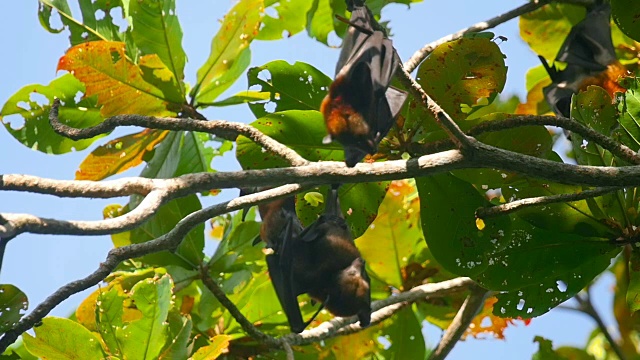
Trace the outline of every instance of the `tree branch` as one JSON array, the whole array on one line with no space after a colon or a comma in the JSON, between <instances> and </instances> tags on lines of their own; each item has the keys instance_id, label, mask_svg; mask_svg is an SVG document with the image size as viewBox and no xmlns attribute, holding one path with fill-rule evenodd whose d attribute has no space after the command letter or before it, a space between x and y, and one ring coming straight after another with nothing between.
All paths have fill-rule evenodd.
<instances>
[{"instance_id":1,"label":"tree branch","mask_svg":"<svg viewBox=\"0 0 640 360\"><path fill-rule=\"evenodd\" d=\"M488 121L482 123L470 129L466 134L473 137L489 132L493 132L526 126L553 126L562 128L578 134L585 139L594 142L615 155L631 164L640 165L640 156L634 151L628 147L574 120L568 118L551 116L519 115L515 115L502 120ZM450 149L456 147L450 139L446 139L425 144L412 144L409 151L414 154L424 154L433 153Z\"/></svg>"},{"instance_id":2,"label":"tree branch","mask_svg":"<svg viewBox=\"0 0 640 360\"><path fill-rule=\"evenodd\" d=\"M32 312L25 316L10 330L5 333L0 340L0 354L16 340L18 336L38 323L55 307L70 296L97 284L109 275L122 261L165 250L173 251L193 228L215 216L243 208L254 202L268 201L268 199L275 199L287 196L303 189L300 185L287 185L257 193L244 196L191 213L178 222L171 231L151 241L117 248L110 250L106 258L94 272L85 278L68 283L57 290L35 308Z\"/></svg>"},{"instance_id":3,"label":"tree branch","mask_svg":"<svg viewBox=\"0 0 640 360\"><path fill-rule=\"evenodd\" d=\"M426 57L436 48L442 44L462 38L465 34L475 33L490 29L522 15L533 11L545 5L553 2L560 3L568 3L586 6L594 4L594 0L533 0L527 3L505 13L485 21L477 23L467 28L459 30L458 32L445 36L424 46L413 54L409 60L404 63L404 67L409 73L413 72Z\"/></svg>"},{"instance_id":4,"label":"tree branch","mask_svg":"<svg viewBox=\"0 0 640 360\"><path fill-rule=\"evenodd\" d=\"M471 322L477 314L482 308L489 291L478 286L473 286L471 292L457 313L452 322L444 333L440 342L436 348L431 354L429 360L437 360L444 359L450 352L469 326Z\"/></svg>"},{"instance_id":5,"label":"tree branch","mask_svg":"<svg viewBox=\"0 0 640 360\"><path fill-rule=\"evenodd\" d=\"M74 128L64 124L58 118L60 103L60 99L54 99L49 116L49 121L55 132L62 136L75 140L86 139L111 132L118 126L140 126L148 128L181 131L192 131L208 133L234 142L239 134L250 139L267 150L281 157L293 166L307 165L309 162L294 151L257 130L252 126L240 123L219 120L209 121L194 119L168 118L159 118L134 114L122 115L117 115L106 119L101 123L95 126L83 129Z\"/></svg>"},{"instance_id":6,"label":"tree branch","mask_svg":"<svg viewBox=\"0 0 640 360\"><path fill-rule=\"evenodd\" d=\"M496 206L484 208L480 208L476 210L476 217L483 219L504 215L529 207L538 206L555 203L577 201L599 196L623 189L619 187L605 187L582 191L578 193L566 194L562 194L529 198L513 201L512 202Z\"/></svg>"}]
</instances>

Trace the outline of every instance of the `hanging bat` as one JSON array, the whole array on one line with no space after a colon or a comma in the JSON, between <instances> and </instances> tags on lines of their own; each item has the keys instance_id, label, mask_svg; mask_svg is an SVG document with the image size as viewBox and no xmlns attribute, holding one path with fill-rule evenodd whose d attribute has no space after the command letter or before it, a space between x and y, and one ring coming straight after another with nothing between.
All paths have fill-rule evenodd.
<instances>
[{"instance_id":1,"label":"hanging bat","mask_svg":"<svg viewBox=\"0 0 640 360\"><path fill-rule=\"evenodd\" d=\"M617 83L618 78L626 74L626 69L617 59L611 36L610 17L611 10L608 3L602 3L589 9L585 18L573 27L564 42L555 60L568 64L564 70L559 70L554 66L550 66L543 57L539 57L552 80L552 84L543 89L545 98L555 114L559 116L570 117L571 96L590 85L597 85L603 87L613 98L616 92L625 92L626 90Z\"/></svg>"},{"instance_id":2,"label":"hanging bat","mask_svg":"<svg viewBox=\"0 0 640 360\"><path fill-rule=\"evenodd\" d=\"M325 213L300 234L299 242L304 250L305 256L299 258L295 257L292 263L293 273L301 275L297 279L298 293L307 293L334 315L344 317L357 315L361 327L369 326L371 314L370 281L365 269L365 263L354 243L352 235L347 224L340 211L338 201L338 185L331 188L326 204Z\"/></svg>"},{"instance_id":3,"label":"hanging bat","mask_svg":"<svg viewBox=\"0 0 640 360\"><path fill-rule=\"evenodd\" d=\"M263 221L260 231L260 237L269 249L266 259L271 279L278 298L285 313L292 331L298 333L302 332L324 307L336 316L347 316L358 315L362 327L368 326L370 322L370 299L369 278L365 270L365 263L354 244L351 234L344 219L340 216L336 190L332 189L328 198L326 211L318 220L303 230L295 213L295 202L293 197L259 205L259 211ZM305 322L302 317L297 296L306 293L322 304L310 320Z\"/></svg>"},{"instance_id":4,"label":"hanging bat","mask_svg":"<svg viewBox=\"0 0 640 360\"><path fill-rule=\"evenodd\" d=\"M380 30L374 30L374 20L368 8L362 4L348 1L348 7L352 11L348 29L336 67L335 79L329 88L329 92L322 102L320 110L323 114L329 135L325 138L324 143L336 140L343 145L345 153L345 163L352 168L368 154L375 154L379 143L389 132L407 97L407 93L389 86L395 72L401 62L393 47L392 41Z\"/></svg>"}]
</instances>

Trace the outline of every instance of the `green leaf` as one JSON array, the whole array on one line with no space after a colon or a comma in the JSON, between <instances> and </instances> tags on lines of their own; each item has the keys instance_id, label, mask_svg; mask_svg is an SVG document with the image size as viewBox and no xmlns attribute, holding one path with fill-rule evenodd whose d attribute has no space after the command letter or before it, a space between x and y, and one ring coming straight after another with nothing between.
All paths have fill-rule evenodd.
<instances>
[{"instance_id":1,"label":"green leaf","mask_svg":"<svg viewBox=\"0 0 640 360\"><path fill-rule=\"evenodd\" d=\"M230 106L255 102L262 101L268 101L271 96L269 93L259 91L248 90L242 91L228 98L205 105L212 106L216 106L221 107L226 106Z\"/></svg>"},{"instance_id":2,"label":"green leaf","mask_svg":"<svg viewBox=\"0 0 640 360\"><path fill-rule=\"evenodd\" d=\"M211 48L211 53L205 64L197 71L197 82L191 92L191 96L195 99L196 104L212 102L238 78L248 66L250 61L250 53L249 46L254 37L259 33L263 8L263 0L240 0L226 15L217 34L212 41Z\"/></svg>"},{"instance_id":3,"label":"green leaf","mask_svg":"<svg viewBox=\"0 0 640 360\"><path fill-rule=\"evenodd\" d=\"M0 119L9 133L25 146L48 154L61 154L76 150L83 150L104 134L90 139L74 141L55 133L49 123L48 118L54 98L60 98L62 103L59 112L60 121L67 125L78 128L83 128L97 125L103 121L95 98L85 98L78 102L74 99L77 95L85 92L85 86L70 74L66 74L46 85L33 84L25 86L9 98L0 111Z\"/></svg>"},{"instance_id":4,"label":"green leaf","mask_svg":"<svg viewBox=\"0 0 640 360\"><path fill-rule=\"evenodd\" d=\"M382 351L385 358L396 359L424 359L426 355L426 348L424 338L422 332L422 326L411 306L407 306L394 315L390 320L392 325L387 325L382 331L384 337L391 342L391 346Z\"/></svg>"},{"instance_id":5,"label":"green leaf","mask_svg":"<svg viewBox=\"0 0 640 360\"><path fill-rule=\"evenodd\" d=\"M112 18L112 14L117 14L121 12L111 10L117 7L121 7L121 1L102 1L80 0L79 3L82 16L82 21L73 17L71 10L66 0L39 0L39 4L38 15L42 26L48 31L52 33L59 33L63 31L65 27L70 31L70 44L73 46L86 42L100 40L122 41L124 35L119 32L119 26L115 22L119 22L123 19L116 19ZM51 24L51 16L54 9L58 12L64 28L54 29ZM97 11L104 14L103 18L98 20L96 16Z\"/></svg>"},{"instance_id":6,"label":"green leaf","mask_svg":"<svg viewBox=\"0 0 640 360\"><path fill-rule=\"evenodd\" d=\"M344 153L342 147L336 143L324 145L321 140L327 135L322 114L317 111L307 111L291 110L272 114L268 114L251 123L258 130L291 148L305 158L311 161L344 161ZM245 137L237 137L236 157L244 169L259 169L288 166L284 160L268 152L263 152L261 147Z\"/></svg>"},{"instance_id":7,"label":"green leaf","mask_svg":"<svg viewBox=\"0 0 640 360\"><path fill-rule=\"evenodd\" d=\"M192 328L192 322L190 318L183 317L177 312L170 312L168 316L169 332L169 336L166 347L159 356L159 359L187 359L189 350L188 345L190 341L190 337Z\"/></svg>"},{"instance_id":8,"label":"green leaf","mask_svg":"<svg viewBox=\"0 0 640 360\"><path fill-rule=\"evenodd\" d=\"M273 9L277 13L277 17L273 17L266 13L263 19L263 25L256 39L263 40L275 40L294 35L305 29L307 18L300 14L306 14L310 9L313 2L308 0L288 0L290 1L278 2L268 7Z\"/></svg>"},{"instance_id":9,"label":"green leaf","mask_svg":"<svg viewBox=\"0 0 640 360\"><path fill-rule=\"evenodd\" d=\"M129 14L132 25L132 29L131 33L137 47L141 50L142 54L157 54L160 59L172 72L180 85L180 91L183 98L185 93L183 81L186 55L182 47L182 32L181 27L175 12L175 0L156 0L154 1L129 1Z\"/></svg>"},{"instance_id":10,"label":"green leaf","mask_svg":"<svg viewBox=\"0 0 640 360\"><path fill-rule=\"evenodd\" d=\"M95 337L92 333L81 325L71 320L65 318L47 317L42 320L42 325L34 327L35 337L26 332L22 334L25 346L32 355L51 360L60 360L77 359L96 360L103 359L105 355L102 350L99 339Z\"/></svg>"},{"instance_id":11,"label":"green leaf","mask_svg":"<svg viewBox=\"0 0 640 360\"><path fill-rule=\"evenodd\" d=\"M257 118L264 117L271 112L281 112L287 110L318 110L325 96L332 81L329 77L311 65L301 62L297 62L292 65L282 60L276 60L261 66L252 68L247 72L249 87L260 85L260 92L270 94L269 101L250 102L249 107ZM271 103L275 104L275 109L270 112L265 109Z\"/></svg>"},{"instance_id":12,"label":"green leaf","mask_svg":"<svg viewBox=\"0 0 640 360\"><path fill-rule=\"evenodd\" d=\"M19 289L15 286L10 284L0 284L0 304L2 304L2 308L0 308L0 333L5 333L7 330L12 329L24 314L24 312L28 307L28 300L26 295Z\"/></svg>"},{"instance_id":13,"label":"green leaf","mask_svg":"<svg viewBox=\"0 0 640 360\"><path fill-rule=\"evenodd\" d=\"M638 2L621 0L611 0L612 15L614 20L621 30L628 36L637 41L640 41L640 5Z\"/></svg>"},{"instance_id":14,"label":"green leaf","mask_svg":"<svg viewBox=\"0 0 640 360\"><path fill-rule=\"evenodd\" d=\"M177 170L173 176L180 176L186 174L202 172L213 172L211 165L214 157L224 155L224 153L232 149L233 142L223 140L216 149L207 143L210 139L209 134L194 132L185 132L182 146L180 150L180 161Z\"/></svg>"},{"instance_id":15,"label":"green leaf","mask_svg":"<svg viewBox=\"0 0 640 360\"><path fill-rule=\"evenodd\" d=\"M98 296L96 311L96 322L98 326L98 330L101 335L109 353L115 356L122 356L123 352L120 342L116 334L117 329L121 329L123 325L124 303L126 296L120 293L116 287L112 287L106 291L101 291Z\"/></svg>"},{"instance_id":16,"label":"green leaf","mask_svg":"<svg viewBox=\"0 0 640 360\"><path fill-rule=\"evenodd\" d=\"M460 106L464 105L472 108L478 105L479 100L485 98L490 100L503 90L506 80L506 73L507 69L504 62L504 56L497 45L489 39L483 38L463 38L438 46L418 68L418 81L429 95L455 119L464 119L464 114ZM444 67L448 71L441 71Z\"/></svg>"},{"instance_id":17,"label":"green leaf","mask_svg":"<svg viewBox=\"0 0 640 360\"><path fill-rule=\"evenodd\" d=\"M224 350L228 348L231 337L226 335L216 335L210 340L210 344L206 346L199 348L194 355L188 359L192 360L208 360L215 359L221 355Z\"/></svg>"},{"instance_id":18,"label":"green leaf","mask_svg":"<svg viewBox=\"0 0 640 360\"><path fill-rule=\"evenodd\" d=\"M584 7L576 5L566 4L557 4L548 4L534 11L521 15L519 25L521 38L528 43L532 50L548 60L554 60L564 40L569 33L572 27L582 20L585 16L586 12Z\"/></svg>"},{"instance_id":19,"label":"green leaf","mask_svg":"<svg viewBox=\"0 0 640 360\"><path fill-rule=\"evenodd\" d=\"M166 322L171 302L173 284L170 276L166 275L157 280L147 279L142 281L135 285L131 291L131 297L136 307L143 314L142 318L131 322L122 328L116 330L118 339L122 347L123 357L130 359L157 359L168 339L168 326Z\"/></svg>"},{"instance_id":20,"label":"green leaf","mask_svg":"<svg viewBox=\"0 0 640 360\"><path fill-rule=\"evenodd\" d=\"M140 227L131 231L131 239L133 243L142 243L156 238L172 230L178 222L191 213L202 208L200 201L196 195L191 195L173 200L159 208L152 217ZM144 263L164 266L171 264L178 265L189 269L197 267L201 262L204 256L203 252L204 246L204 224L200 224L190 231L178 247L175 253L163 252L148 255L142 258Z\"/></svg>"},{"instance_id":21,"label":"green leaf","mask_svg":"<svg viewBox=\"0 0 640 360\"><path fill-rule=\"evenodd\" d=\"M497 295L498 301L494 306L493 314L502 317L515 317L529 318L541 315L574 296L610 265L612 259L620 252L621 248L604 239L548 231L534 227L523 221L515 219L512 223L511 236L512 240L509 246L491 255L489 259L489 267L475 280L489 289L503 291Z\"/></svg>"},{"instance_id":22,"label":"green leaf","mask_svg":"<svg viewBox=\"0 0 640 360\"><path fill-rule=\"evenodd\" d=\"M344 14L347 6L342 2L337 2L329 0L314 0L309 2L313 4L307 15L307 31L309 36L327 45L328 36L334 29L334 13ZM340 7L340 9L333 9L334 5Z\"/></svg>"},{"instance_id":23,"label":"green leaf","mask_svg":"<svg viewBox=\"0 0 640 360\"><path fill-rule=\"evenodd\" d=\"M619 119L620 125L620 129L617 129L612 136L635 151L640 150L640 96L638 80L637 79L632 84L631 88L625 93L625 97L621 111L621 115Z\"/></svg>"},{"instance_id":24,"label":"green leaf","mask_svg":"<svg viewBox=\"0 0 640 360\"><path fill-rule=\"evenodd\" d=\"M181 131L170 131L164 140L157 146L153 152L153 157L148 161L146 166L141 172L140 176L148 178L160 178L164 179L176 176L182 153L182 142L185 132ZM140 198L136 196L131 198L138 200ZM137 200L132 203L137 206Z\"/></svg>"},{"instance_id":25,"label":"green leaf","mask_svg":"<svg viewBox=\"0 0 640 360\"><path fill-rule=\"evenodd\" d=\"M483 198L473 186L447 173L416 179L420 198L422 226L425 239L430 250L439 263L450 272L463 276L478 276L490 266L490 257L508 244L511 238L510 221L508 217L499 217L485 220L481 231L476 223L475 212L479 207L489 206L489 202Z\"/></svg>"}]
</instances>

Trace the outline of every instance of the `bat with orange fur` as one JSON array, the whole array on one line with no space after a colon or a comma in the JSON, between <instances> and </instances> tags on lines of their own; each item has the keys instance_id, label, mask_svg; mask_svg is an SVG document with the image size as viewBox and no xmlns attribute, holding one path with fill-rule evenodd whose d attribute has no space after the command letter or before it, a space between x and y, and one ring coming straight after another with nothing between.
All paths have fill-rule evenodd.
<instances>
[{"instance_id":1,"label":"bat with orange fur","mask_svg":"<svg viewBox=\"0 0 640 360\"><path fill-rule=\"evenodd\" d=\"M407 93L389 86L400 61L391 41L381 30L374 30L375 21L367 7L362 4L358 4L348 3L351 12L349 26L336 67L335 79L321 105L321 109L329 135L325 139L325 143L336 140L343 145L345 153L345 163L352 168L368 154L376 154L379 143L389 132L407 97Z\"/></svg>"},{"instance_id":2,"label":"bat with orange fur","mask_svg":"<svg viewBox=\"0 0 640 360\"><path fill-rule=\"evenodd\" d=\"M545 98L555 114L561 116L570 117L571 97L591 84L603 87L613 98L616 92L626 92L624 88L618 84L617 80L627 74L627 70L617 59L611 35L610 17L611 13L610 5L606 2L589 8L586 17L572 28L556 57L555 61L566 63L566 67L562 70L548 64L544 58L540 57L543 65L551 77L552 84L543 89Z\"/></svg>"}]
</instances>

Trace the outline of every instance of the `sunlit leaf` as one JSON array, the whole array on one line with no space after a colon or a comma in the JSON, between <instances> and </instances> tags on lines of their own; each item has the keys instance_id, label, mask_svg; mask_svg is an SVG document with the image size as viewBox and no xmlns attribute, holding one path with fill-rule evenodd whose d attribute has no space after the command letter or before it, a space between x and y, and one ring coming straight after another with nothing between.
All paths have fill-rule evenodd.
<instances>
[{"instance_id":1,"label":"sunlit leaf","mask_svg":"<svg viewBox=\"0 0 640 360\"><path fill-rule=\"evenodd\" d=\"M39 4L38 15L40 20L40 24L48 31L52 33L61 33L66 27L70 33L70 43L72 46L91 41L104 40L121 41L123 37L116 22L122 21L122 18L114 19L111 15L121 13L120 11L113 11L114 8L121 7L121 1L78 1L82 15L82 20L74 18L74 17L66 0L39 0ZM53 28L51 21L52 10L57 10L64 28L57 29ZM105 14L101 19L96 18L97 13Z\"/></svg>"},{"instance_id":2,"label":"sunlit leaf","mask_svg":"<svg viewBox=\"0 0 640 360\"><path fill-rule=\"evenodd\" d=\"M161 130L146 129L141 132L121 137L110 141L106 144L98 147L90 154L83 161L76 172L76 180L92 180L97 181L122 172L128 169L139 165L143 162L143 158L159 143L166 137L169 131Z\"/></svg>"},{"instance_id":3,"label":"sunlit leaf","mask_svg":"<svg viewBox=\"0 0 640 360\"><path fill-rule=\"evenodd\" d=\"M34 327L35 337L26 332L22 334L25 346L30 353L36 356L47 359L55 360L78 359L102 359L105 357L99 339L95 337L92 333L81 325L69 319L54 317L47 317L42 320L41 326Z\"/></svg>"},{"instance_id":4,"label":"sunlit leaf","mask_svg":"<svg viewBox=\"0 0 640 360\"><path fill-rule=\"evenodd\" d=\"M229 342L232 337L225 335L217 335L210 339L210 344L206 346L200 348L188 359L193 360L206 360L215 359L222 354L225 349L229 346Z\"/></svg>"},{"instance_id":5,"label":"sunlit leaf","mask_svg":"<svg viewBox=\"0 0 640 360\"><path fill-rule=\"evenodd\" d=\"M491 297L486 299L483 307L473 320L465 333L465 336L471 335L477 338L482 337L486 335L490 338L500 339L504 339L504 332L508 326L512 326L516 324L515 320L511 318L506 318L497 316L492 313L493 307L497 300L495 297ZM529 324L531 320L523 321L525 325Z\"/></svg>"},{"instance_id":6,"label":"sunlit leaf","mask_svg":"<svg viewBox=\"0 0 640 360\"><path fill-rule=\"evenodd\" d=\"M157 54L160 59L171 71L180 84L181 92L184 98L184 86L182 83L184 76L184 70L186 59L186 55L182 47L182 30L175 12L175 4L174 0L164 0L160 1L129 1L129 12L132 22L132 36L137 46L144 55Z\"/></svg>"},{"instance_id":7,"label":"sunlit leaf","mask_svg":"<svg viewBox=\"0 0 640 360\"><path fill-rule=\"evenodd\" d=\"M282 60L276 60L261 66L252 68L247 72L249 86L260 86L260 91L269 95L268 101L249 102L249 107L257 118L263 117L271 113L289 110L318 110L332 80L326 75L311 65L301 62L297 62L292 65ZM275 108L271 112L266 109L275 104Z\"/></svg>"},{"instance_id":8,"label":"sunlit leaf","mask_svg":"<svg viewBox=\"0 0 640 360\"><path fill-rule=\"evenodd\" d=\"M67 70L86 85L86 96L98 96L98 103L102 105L101 112L104 117L122 114L139 114L161 116L174 114L174 112L168 109L170 100L178 103L182 99L167 99L163 91L157 86L149 82L143 77L145 68L131 62L125 55L125 44L120 42L104 41L96 41L81 44L71 48L59 61L57 70ZM154 78L158 83L175 81L173 77L165 78L166 74L158 73L155 67L159 64L151 62L152 66L148 69L158 76ZM158 55L147 55L143 57L150 61ZM140 64L144 64L143 58Z\"/></svg>"},{"instance_id":9,"label":"sunlit leaf","mask_svg":"<svg viewBox=\"0 0 640 360\"><path fill-rule=\"evenodd\" d=\"M166 321L170 307L171 297L171 291L173 284L171 278L167 275L157 280L149 279L144 280L135 285L131 291L131 297L137 309L141 311L144 316L140 319L133 321L126 326L116 330L117 338L119 341L124 357L131 359L153 359L157 358L168 339L167 325Z\"/></svg>"},{"instance_id":10,"label":"sunlit leaf","mask_svg":"<svg viewBox=\"0 0 640 360\"><path fill-rule=\"evenodd\" d=\"M0 309L0 333L3 333L10 329L12 329L24 314L24 313L28 307L28 300L26 295L19 289L15 286L10 284L0 284L0 303L2 306Z\"/></svg>"},{"instance_id":11,"label":"sunlit leaf","mask_svg":"<svg viewBox=\"0 0 640 360\"><path fill-rule=\"evenodd\" d=\"M84 149L103 135L88 139L74 141L55 133L49 123L48 118L54 98L60 98L62 103L59 109L59 120L65 124L73 127L82 128L97 125L103 120L95 98L85 98L80 101L74 99L85 92L85 86L70 74L66 74L54 80L48 85L34 84L25 86L9 98L0 111L0 119L9 133L25 146L45 153L60 154Z\"/></svg>"},{"instance_id":12,"label":"sunlit leaf","mask_svg":"<svg viewBox=\"0 0 640 360\"><path fill-rule=\"evenodd\" d=\"M197 72L197 82L191 92L191 97L196 98L196 104L212 102L238 78L248 66L250 61L250 53L249 46L254 37L258 34L264 8L262 0L241 0L226 14L219 31L213 39L211 45L211 52L208 59Z\"/></svg>"},{"instance_id":13,"label":"sunlit leaf","mask_svg":"<svg viewBox=\"0 0 640 360\"><path fill-rule=\"evenodd\" d=\"M522 15L519 24L521 37L531 48L536 53L542 56L548 60L554 60L561 46L572 27L582 20L586 13L585 8L581 6L568 4L554 4L548 4L536 10Z\"/></svg>"},{"instance_id":14,"label":"sunlit leaf","mask_svg":"<svg viewBox=\"0 0 640 360\"><path fill-rule=\"evenodd\" d=\"M277 17L273 17L266 13L263 19L263 26L260 30L260 32L256 38L262 40L275 40L294 35L305 29L307 21L307 17L303 15L307 13L314 1L304 0L290 0L277 2L270 7L277 13Z\"/></svg>"}]
</instances>

